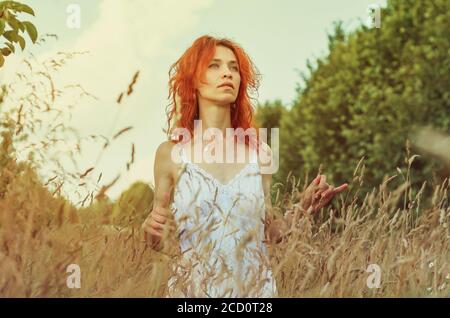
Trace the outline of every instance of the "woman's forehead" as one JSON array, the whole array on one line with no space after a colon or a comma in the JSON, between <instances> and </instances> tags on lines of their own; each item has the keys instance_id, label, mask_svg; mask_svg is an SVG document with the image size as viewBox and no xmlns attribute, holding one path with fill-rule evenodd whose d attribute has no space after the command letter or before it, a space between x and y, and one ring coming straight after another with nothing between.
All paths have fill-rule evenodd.
<instances>
[{"instance_id":1,"label":"woman's forehead","mask_svg":"<svg viewBox=\"0 0 450 318\"><path fill-rule=\"evenodd\" d=\"M233 51L227 47L219 45L216 48L215 53L212 59L213 60L219 60L227 62L233 61L237 62L236 57Z\"/></svg>"}]
</instances>

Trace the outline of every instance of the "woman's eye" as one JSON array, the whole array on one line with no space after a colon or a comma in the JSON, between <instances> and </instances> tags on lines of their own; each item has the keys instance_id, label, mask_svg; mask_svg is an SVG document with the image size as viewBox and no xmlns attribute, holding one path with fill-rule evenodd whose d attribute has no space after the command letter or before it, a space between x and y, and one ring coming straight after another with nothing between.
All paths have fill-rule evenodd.
<instances>
[{"instance_id":1,"label":"woman's eye","mask_svg":"<svg viewBox=\"0 0 450 318\"><path fill-rule=\"evenodd\" d=\"M215 67L219 65L217 64L212 64L208 67L212 68L210 67Z\"/></svg>"},{"instance_id":2,"label":"woman's eye","mask_svg":"<svg viewBox=\"0 0 450 318\"><path fill-rule=\"evenodd\" d=\"M239 71L239 68L236 66L235 66L232 68L236 71Z\"/></svg>"}]
</instances>

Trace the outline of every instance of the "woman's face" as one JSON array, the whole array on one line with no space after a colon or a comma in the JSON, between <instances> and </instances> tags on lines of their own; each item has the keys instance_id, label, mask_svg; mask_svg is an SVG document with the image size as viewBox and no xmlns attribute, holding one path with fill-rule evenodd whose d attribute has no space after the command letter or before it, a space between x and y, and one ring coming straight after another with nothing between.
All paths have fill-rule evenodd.
<instances>
[{"instance_id":1,"label":"woman's face","mask_svg":"<svg viewBox=\"0 0 450 318\"><path fill-rule=\"evenodd\" d=\"M205 76L206 83L199 83L197 87L198 97L200 101L201 99L210 101L220 105L228 105L235 102L239 92L240 80L240 74L237 60L232 50L226 47L218 45L216 49L215 55L208 65ZM225 84L230 84L234 87L223 85Z\"/></svg>"}]
</instances>

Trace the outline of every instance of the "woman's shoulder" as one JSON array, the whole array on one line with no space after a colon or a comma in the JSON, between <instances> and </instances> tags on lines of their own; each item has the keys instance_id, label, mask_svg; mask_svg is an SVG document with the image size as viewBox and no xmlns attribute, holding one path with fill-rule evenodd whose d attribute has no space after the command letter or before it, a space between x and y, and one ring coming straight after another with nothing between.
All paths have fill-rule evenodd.
<instances>
[{"instance_id":1,"label":"woman's shoulder","mask_svg":"<svg viewBox=\"0 0 450 318\"><path fill-rule=\"evenodd\" d=\"M179 164L180 160L179 157L179 153L176 148L177 142L170 140L168 140L161 143L158 147L156 151L154 166L155 164L155 171L157 170L162 175L171 176L172 180L176 180L180 166Z\"/></svg>"},{"instance_id":2,"label":"woman's shoulder","mask_svg":"<svg viewBox=\"0 0 450 318\"><path fill-rule=\"evenodd\" d=\"M157 148L157 153L159 153L165 155L171 152L173 148L176 144L176 142L172 140L168 140L159 144L159 145Z\"/></svg>"},{"instance_id":3,"label":"woman's shoulder","mask_svg":"<svg viewBox=\"0 0 450 318\"><path fill-rule=\"evenodd\" d=\"M155 161L156 161L163 164L169 164L174 162L173 157L173 152L174 148L177 143L176 142L171 140L169 140L162 142L157 148L155 157Z\"/></svg>"}]
</instances>

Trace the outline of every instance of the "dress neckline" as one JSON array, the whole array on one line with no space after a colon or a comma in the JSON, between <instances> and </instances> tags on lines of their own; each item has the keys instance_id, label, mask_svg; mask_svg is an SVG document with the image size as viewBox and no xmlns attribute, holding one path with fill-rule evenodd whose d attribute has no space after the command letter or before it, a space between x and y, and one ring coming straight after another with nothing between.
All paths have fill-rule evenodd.
<instances>
[{"instance_id":1,"label":"dress neckline","mask_svg":"<svg viewBox=\"0 0 450 318\"><path fill-rule=\"evenodd\" d=\"M195 163L189 160L186 155L185 150L182 146L180 149L180 155L182 162L186 165L191 167L202 175L210 180L218 187L223 188L227 188L231 186L235 181L239 179L246 170L250 167L255 165L259 167L256 157L250 153L250 162L247 162L244 167L239 170L231 179L224 183L207 171Z\"/></svg>"},{"instance_id":2,"label":"dress neckline","mask_svg":"<svg viewBox=\"0 0 450 318\"><path fill-rule=\"evenodd\" d=\"M236 173L234 175L230 180L225 183L222 182L215 177L210 173L196 164L189 161L188 161L184 163L192 167L197 171L209 179L216 185L220 187L228 187L232 185L237 179L241 177L244 172L250 167L253 165L258 164L253 162L249 162L242 168Z\"/></svg>"}]
</instances>

